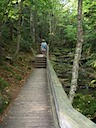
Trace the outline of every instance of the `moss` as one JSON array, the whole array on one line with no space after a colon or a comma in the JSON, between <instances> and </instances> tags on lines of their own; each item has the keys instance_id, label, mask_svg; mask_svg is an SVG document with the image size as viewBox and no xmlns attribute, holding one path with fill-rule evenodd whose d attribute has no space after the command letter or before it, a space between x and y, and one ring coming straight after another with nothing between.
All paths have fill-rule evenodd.
<instances>
[{"instance_id":1,"label":"moss","mask_svg":"<svg viewBox=\"0 0 96 128\"><path fill-rule=\"evenodd\" d=\"M83 114L88 117L93 117L96 110L96 99L90 95L84 95L80 93L79 93L77 94L76 94L73 104L74 108L75 108Z\"/></svg>"}]
</instances>

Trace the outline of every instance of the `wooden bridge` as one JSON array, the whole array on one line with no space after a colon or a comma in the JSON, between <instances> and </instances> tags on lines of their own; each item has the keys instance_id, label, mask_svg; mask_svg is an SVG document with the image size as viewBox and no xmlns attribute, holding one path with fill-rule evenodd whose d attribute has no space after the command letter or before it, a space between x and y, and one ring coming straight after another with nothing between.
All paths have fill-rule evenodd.
<instances>
[{"instance_id":1,"label":"wooden bridge","mask_svg":"<svg viewBox=\"0 0 96 128\"><path fill-rule=\"evenodd\" d=\"M9 111L4 120L0 125L0 128L96 128L96 124L94 123L83 115L73 108L67 96L62 87L61 83L60 83L52 66L48 57L47 56L47 60L41 54L37 56L35 60L35 67L32 73L28 79L18 95L18 96L12 104Z\"/></svg>"}]
</instances>

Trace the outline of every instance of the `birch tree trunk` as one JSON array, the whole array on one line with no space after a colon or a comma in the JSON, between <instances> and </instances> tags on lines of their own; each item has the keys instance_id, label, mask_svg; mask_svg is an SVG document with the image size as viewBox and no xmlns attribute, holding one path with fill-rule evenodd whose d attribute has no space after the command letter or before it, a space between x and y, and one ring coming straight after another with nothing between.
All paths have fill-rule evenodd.
<instances>
[{"instance_id":1,"label":"birch tree trunk","mask_svg":"<svg viewBox=\"0 0 96 128\"><path fill-rule=\"evenodd\" d=\"M71 102L72 103L73 103L74 95L75 97L75 92L77 88L78 83L77 85L78 77L79 65L79 61L81 57L82 48L83 40L83 36L82 21L82 1L84 0L78 0L78 29L77 40L77 44L75 54L73 65L72 77L70 90L69 94L69 98Z\"/></svg>"},{"instance_id":2,"label":"birch tree trunk","mask_svg":"<svg viewBox=\"0 0 96 128\"><path fill-rule=\"evenodd\" d=\"M17 56L18 54L20 49L21 35L21 30L22 16L22 8L23 4L22 0L20 0L18 4L20 5L18 5L19 7L19 11L18 22L17 35L17 47L15 53L13 57L13 61Z\"/></svg>"}]
</instances>

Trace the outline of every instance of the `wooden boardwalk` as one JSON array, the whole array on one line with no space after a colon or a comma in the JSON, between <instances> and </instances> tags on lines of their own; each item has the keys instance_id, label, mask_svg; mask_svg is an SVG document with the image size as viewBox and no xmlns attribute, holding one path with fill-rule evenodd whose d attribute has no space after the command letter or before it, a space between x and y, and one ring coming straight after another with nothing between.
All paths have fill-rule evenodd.
<instances>
[{"instance_id":1,"label":"wooden boardwalk","mask_svg":"<svg viewBox=\"0 0 96 128\"><path fill-rule=\"evenodd\" d=\"M46 68L35 68L34 70L23 87L22 88L18 96L13 103L10 109L8 114L2 124L0 124L0 128L54 128L54 124L52 118L52 113L50 101L48 89L46 77Z\"/></svg>"}]
</instances>

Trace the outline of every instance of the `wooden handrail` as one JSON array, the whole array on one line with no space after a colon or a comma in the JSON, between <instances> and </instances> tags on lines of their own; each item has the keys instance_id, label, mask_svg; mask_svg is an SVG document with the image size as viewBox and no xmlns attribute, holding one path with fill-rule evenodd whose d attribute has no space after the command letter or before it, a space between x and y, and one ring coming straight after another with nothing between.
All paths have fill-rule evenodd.
<instances>
[{"instance_id":1,"label":"wooden handrail","mask_svg":"<svg viewBox=\"0 0 96 128\"><path fill-rule=\"evenodd\" d=\"M90 120L82 114L73 108L70 101L67 96L57 76L48 58L47 60L47 77L48 83L50 90L50 94L52 98L54 103L53 103L55 107L55 111L56 113L55 115L57 116L59 127L60 125L60 128L96 128L96 124ZM56 120L55 121L56 123ZM58 126L56 127L57 128Z\"/></svg>"}]
</instances>

